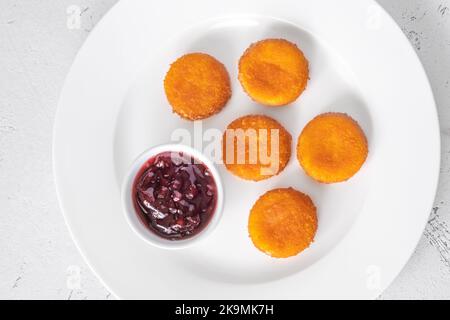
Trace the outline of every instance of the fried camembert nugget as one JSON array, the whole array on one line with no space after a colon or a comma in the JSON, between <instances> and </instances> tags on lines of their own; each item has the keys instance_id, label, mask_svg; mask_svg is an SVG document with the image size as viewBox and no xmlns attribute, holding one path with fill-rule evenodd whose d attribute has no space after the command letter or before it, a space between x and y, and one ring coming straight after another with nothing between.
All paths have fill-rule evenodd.
<instances>
[{"instance_id":1,"label":"fried camembert nugget","mask_svg":"<svg viewBox=\"0 0 450 320\"><path fill-rule=\"evenodd\" d=\"M340 113L325 113L316 117L307 124L298 138L297 149L297 157L300 164L308 175L319 182L326 183L332 183L345 181L357 173L366 160L368 153L368 145L366 137L363 131L356 121L346 114Z\"/></svg>"},{"instance_id":2,"label":"fried camembert nugget","mask_svg":"<svg viewBox=\"0 0 450 320\"><path fill-rule=\"evenodd\" d=\"M248 115L237 119L230 123L223 135L222 143L223 157L223 161L227 169L233 174L243 179L257 181L267 179L278 174L286 167L291 155L291 144L292 138L288 131L277 121L267 116L261 115Z\"/></svg>"},{"instance_id":3,"label":"fried camembert nugget","mask_svg":"<svg viewBox=\"0 0 450 320\"><path fill-rule=\"evenodd\" d=\"M309 73L308 62L303 53L295 44L283 39L267 39L252 44L245 52L240 59L239 64L239 80L246 93L255 101L268 106L280 106L288 104L296 100L305 89L308 81Z\"/></svg>"},{"instance_id":4,"label":"fried camembert nugget","mask_svg":"<svg viewBox=\"0 0 450 320\"><path fill-rule=\"evenodd\" d=\"M269 255L276 258L285 258L294 256L310 246L316 233L318 221L317 220L316 208L309 196L292 188L281 188L269 191L260 197L253 206L250 212L248 227L249 234L253 243L256 248Z\"/></svg>"},{"instance_id":5,"label":"fried camembert nugget","mask_svg":"<svg viewBox=\"0 0 450 320\"><path fill-rule=\"evenodd\" d=\"M231 88L229 75L224 65L213 57L204 53L190 53L181 57L172 64L166 75L164 82L165 92L168 100L174 111L182 117L189 120L197 120L206 118L219 112L225 105L231 96Z\"/></svg>"}]
</instances>

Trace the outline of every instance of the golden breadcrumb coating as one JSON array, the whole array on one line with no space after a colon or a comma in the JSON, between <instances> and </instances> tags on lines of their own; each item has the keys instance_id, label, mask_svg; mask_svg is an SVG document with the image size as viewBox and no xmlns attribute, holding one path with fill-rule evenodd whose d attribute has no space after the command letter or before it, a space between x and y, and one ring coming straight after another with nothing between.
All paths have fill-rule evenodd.
<instances>
[{"instance_id":1,"label":"golden breadcrumb coating","mask_svg":"<svg viewBox=\"0 0 450 320\"><path fill-rule=\"evenodd\" d=\"M332 183L345 181L357 173L366 160L368 153L368 145L366 137L363 131L356 121L346 114L340 113L326 113L318 116L309 122L303 130L299 137L297 145L297 157L300 164L309 176L320 182L327 183Z\"/></svg>"},{"instance_id":2,"label":"golden breadcrumb coating","mask_svg":"<svg viewBox=\"0 0 450 320\"><path fill-rule=\"evenodd\" d=\"M239 64L239 79L242 86L248 95L255 101L268 106L280 106L288 104L296 100L305 89L309 76L308 62L303 53L295 44L283 39L267 39L252 44L244 53L240 59Z\"/></svg>"},{"instance_id":3,"label":"golden breadcrumb coating","mask_svg":"<svg viewBox=\"0 0 450 320\"><path fill-rule=\"evenodd\" d=\"M312 242L316 233L318 221L317 220L316 208L309 196L292 188L281 188L269 191L260 197L253 206L250 212L248 227L249 234L255 247L267 254L276 258L285 258L296 255L308 247Z\"/></svg>"},{"instance_id":4,"label":"golden breadcrumb coating","mask_svg":"<svg viewBox=\"0 0 450 320\"><path fill-rule=\"evenodd\" d=\"M239 118L230 123L224 133L222 143L223 157L223 161L226 167L230 172L239 177L248 180L258 181L266 179L278 174L286 167L291 155L291 144L292 138L288 131L277 121L267 116L261 115L248 115ZM247 138L240 140L245 142L244 148L245 156L245 163L238 163L239 139L239 135L232 135L228 137L229 141L233 146L233 154L230 153L233 160L230 164L227 159L231 156L227 154L227 133L231 130L236 133L238 129L242 129L245 133L249 129L253 129L255 133L255 139ZM277 130L278 136L278 143L273 145L274 147L272 151L272 130ZM274 161L271 166L266 159L262 160L259 154L267 155ZM257 155L257 159L252 164L250 161L250 155L253 150ZM265 129L266 133L263 138L261 129ZM252 144L257 150L251 148ZM267 140L263 139L267 136ZM256 142L253 145L252 141Z\"/></svg>"},{"instance_id":5,"label":"golden breadcrumb coating","mask_svg":"<svg viewBox=\"0 0 450 320\"><path fill-rule=\"evenodd\" d=\"M220 111L225 105L231 96L231 88L229 75L224 65L213 57L207 54L201 53L190 53L181 57L172 64L166 75L164 82L165 92L168 100L174 111L182 117L189 120L197 120L206 118Z\"/></svg>"}]
</instances>

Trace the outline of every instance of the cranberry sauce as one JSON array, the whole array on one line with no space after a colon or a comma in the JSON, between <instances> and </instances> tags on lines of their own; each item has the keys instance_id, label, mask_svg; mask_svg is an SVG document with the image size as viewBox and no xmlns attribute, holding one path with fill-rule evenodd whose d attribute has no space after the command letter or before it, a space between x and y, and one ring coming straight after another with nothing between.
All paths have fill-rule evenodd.
<instances>
[{"instance_id":1,"label":"cranberry sauce","mask_svg":"<svg viewBox=\"0 0 450 320\"><path fill-rule=\"evenodd\" d=\"M135 208L145 225L152 231L161 237L173 240L178 240L190 237L200 232L209 222L216 208L217 196L217 189L216 184L208 168L198 160L180 152L163 152L148 160L142 167L135 179L133 189L133 198Z\"/></svg>"}]
</instances>

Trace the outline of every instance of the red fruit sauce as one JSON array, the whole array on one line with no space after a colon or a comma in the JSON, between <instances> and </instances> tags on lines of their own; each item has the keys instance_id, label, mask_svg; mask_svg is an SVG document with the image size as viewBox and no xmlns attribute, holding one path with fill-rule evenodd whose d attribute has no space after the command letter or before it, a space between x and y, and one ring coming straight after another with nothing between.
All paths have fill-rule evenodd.
<instances>
[{"instance_id":1,"label":"red fruit sauce","mask_svg":"<svg viewBox=\"0 0 450 320\"><path fill-rule=\"evenodd\" d=\"M180 240L194 236L204 229L211 219L216 208L217 198L217 186L209 169L200 161L181 152L163 152L148 160L142 167L136 176L133 187L133 200L136 211L147 228L161 237L172 240Z\"/></svg>"}]
</instances>

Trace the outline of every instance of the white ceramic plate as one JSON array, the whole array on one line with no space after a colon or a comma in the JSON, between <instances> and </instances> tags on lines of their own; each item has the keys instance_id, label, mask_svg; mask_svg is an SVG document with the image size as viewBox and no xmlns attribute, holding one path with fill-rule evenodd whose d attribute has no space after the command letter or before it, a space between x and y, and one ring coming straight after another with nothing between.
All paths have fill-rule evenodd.
<instances>
[{"instance_id":1,"label":"white ceramic plate","mask_svg":"<svg viewBox=\"0 0 450 320\"><path fill-rule=\"evenodd\" d=\"M58 194L67 223L78 246L91 267L113 293L120 298L245 298L249 299L270 298L375 298L394 279L411 255L423 231L434 197L438 176L440 147L438 123L433 97L424 70L405 37L389 16L373 0L319 1L228 0L224 1L197 0L181 1L122 1L113 8L95 29L77 56L63 89L55 124L54 159ZM299 167L294 153L288 166L280 175L260 183L245 182L236 178L220 167L225 193L225 203L222 221L210 238L195 247L179 251L166 251L152 247L137 237L128 226L121 210L120 185L127 168L136 156L153 145L172 142L171 135L178 127L194 131L193 125L173 114L165 99L162 82L170 63L180 55L194 51L208 52L222 61L229 70L233 85L233 97L222 112L202 123L203 129L216 128L223 130L230 121L239 116L251 113L263 113L276 118L292 133L294 145L304 125L317 114L328 111L347 112L361 124L368 137L370 154L361 171L348 182L334 185L321 185L310 180ZM292 186L310 195L318 207L319 227L314 244L302 254L290 259L272 259L254 248L247 234L248 211L259 196L270 188ZM279 109L263 107L251 101L243 92L236 78L238 59L248 45L258 40L273 37L285 38L298 44L310 61L311 73L307 90L294 105Z\"/></svg>"}]
</instances>

